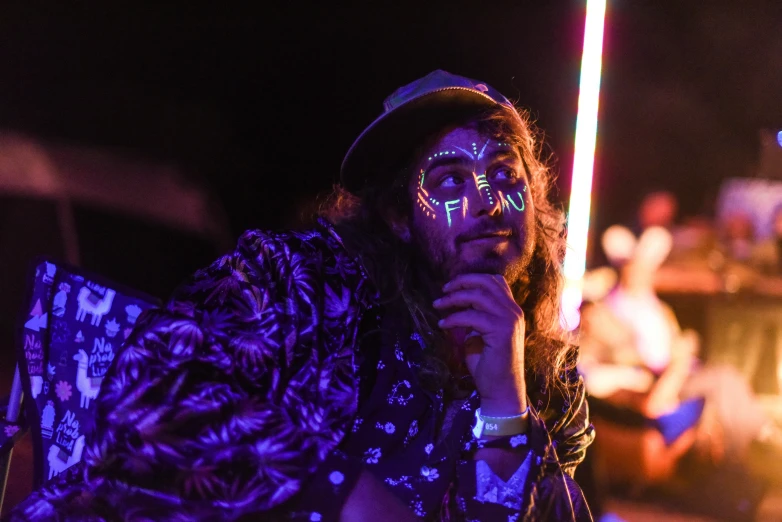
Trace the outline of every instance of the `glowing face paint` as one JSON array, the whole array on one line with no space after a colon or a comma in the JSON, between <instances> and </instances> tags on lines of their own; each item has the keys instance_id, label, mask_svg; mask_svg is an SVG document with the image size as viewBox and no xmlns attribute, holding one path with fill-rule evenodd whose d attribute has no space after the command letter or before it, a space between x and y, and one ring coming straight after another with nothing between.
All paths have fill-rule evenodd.
<instances>
[{"instance_id":1,"label":"glowing face paint","mask_svg":"<svg viewBox=\"0 0 782 522\"><path fill-rule=\"evenodd\" d=\"M417 196L418 206L427 217L431 217L432 219L436 219L436 213L434 208L427 202L425 198L428 197L428 193L423 187L424 180L425 176L425 171L421 170L419 177L419 186ZM434 198L428 198L431 200Z\"/></svg>"},{"instance_id":2,"label":"glowing face paint","mask_svg":"<svg viewBox=\"0 0 782 522\"><path fill-rule=\"evenodd\" d=\"M432 161L434 159L438 157L449 155L453 155L457 154L453 151L449 151L445 150L447 151L442 151L437 153L432 156L428 157L428 161Z\"/></svg>"},{"instance_id":3,"label":"glowing face paint","mask_svg":"<svg viewBox=\"0 0 782 522\"><path fill-rule=\"evenodd\" d=\"M461 201L457 199L458 200L451 200L445 202L445 209L447 216L448 224L450 228L452 223L450 213L454 210L460 208Z\"/></svg>"},{"instance_id":4,"label":"glowing face paint","mask_svg":"<svg viewBox=\"0 0 782 522\"><path fill-rule=\"evenodd\" d=\"M517 191L516 196L519 202L518 205L514 200L512 194L505 195L500 191L498 191L499 198L501 202L501 206L503 211L510 211L511 207L519 212L523 212L525 209L525 201L522 192ZM526 185L523 189L523 192L526 192Z\"/></svg>"},{"instance_id":5,"label":"glowing face paint","mask_svg":"<svg viewBox=\"0 0 782 522\"><path fill-rule=\"evenodd\" d=\"M494 195L491 186L486 178L486 173L479 175L475 176L478 190L484 190L490 206L494 204Z\"/></svg>"},{"instance_id":6,"label":"glowing face paint","mask_svg":"<svg viewBox=\"0 0 782 522\"><path fill-rule=\"evenodd\" d=\"M507 200L516 210L520 212L524 211L525 208L523 196L522 196L521 192L517 192L517 195L520 202L520 206L516 204L513 200L511 195L510 194L507 196Z\"/></svg>"},{"instance_id":7,"label":"glowing face paint","mask_svg":"<svg viewBox=\"0 0 782 522\"><path fill-rule=\"evenodd\" d=\"M502 202L501 211L514 209L519 212L525 211L525 203L523 197L520 193L505 200L498 191L496 195L485 171L481 174L473 174L473 179L480 195L489 206L493 206L497 197ZM455 145L451 145L455 150L446 149L438 151L427 158L428 163L443 157L454 157L462 153L470 160L474 162L484 159L486 151L491 142L487 140L479 147L478 142L472 142L468 145L472 150ZM421 168L418 183L417 205L425 216L436 219L437 213L436 206L440 206L441 202L430 196L424 187L426 176L426 170ZM444 202L446 217L449 227L453 224L452 212L461 209L462 218L465 219L467 215L469 202L466 196L459 199L450 200ZM510 143L494 142L495 148L511 148ZM519 202L513 201L516 196ZM523 190L526 191L526 185Z\"/></svg>"},{"instance_id":8,"label":"glowing face paint","mask_svg":"<svg viewBox=\"0 0 782 522\"><path fill-rule=\"evenodd\" d=\"M423 198L419 193L418 197L419 203L429 211L434 212L436 211L431 207L427 201L423 199Z\"/></svg>"},{"instance_id":9,"label":"glowing face paint","mask_svg":"<svg viewBox=\"0 0 782 522\"><path fill-rule=\"evenodd\" d=\"M482 159L485 151L489 143L488 139L484 144L480 152L478 152L476 143L473 142L472 145L473 151L471 152L461 147L456 146L456 148L465 154L471 159L475 161Z\"/></svg>"}]
</instances>

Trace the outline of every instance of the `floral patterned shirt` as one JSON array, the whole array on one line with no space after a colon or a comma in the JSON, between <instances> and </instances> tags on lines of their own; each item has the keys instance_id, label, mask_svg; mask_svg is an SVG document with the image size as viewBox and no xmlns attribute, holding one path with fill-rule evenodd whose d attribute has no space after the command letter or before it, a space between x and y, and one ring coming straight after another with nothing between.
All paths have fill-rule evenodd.
<instances>
[{"instance_id":1,"label":"floral patterned shirt","mask_svg":"<svg viewBox=\"0 0 782 522\"><path fill-rule=\"evenodd\" d=\"M417 383L416 370L423 347L419 336L401 331L371 341L365 338L367 321L384 321L377 298L358 264L326 222L310 232L245 232L236 250L198 273L161 309L143 312L132 334L112 362L97 399L95 427L85 446L83 461L35 493L12 512L10 520L286 520L336 520L361 470L370 470L418 516L428 520L591 520L590 514L572 474L594 436L588 417L582 379L574 372L562 375L556 392L528 379L531 421L529 433L485 442L474 439L471 428L480 399L475 392L463 402L446 404L442 392L427 392ZM516 475L504 484L471 456L483 445L502 447L528 455Z\"/></svg>"}]
</instances>

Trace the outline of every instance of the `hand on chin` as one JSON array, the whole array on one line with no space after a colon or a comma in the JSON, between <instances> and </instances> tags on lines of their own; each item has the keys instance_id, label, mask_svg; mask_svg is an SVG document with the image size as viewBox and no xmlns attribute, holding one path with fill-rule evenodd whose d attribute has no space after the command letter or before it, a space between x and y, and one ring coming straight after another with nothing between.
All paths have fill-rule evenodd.
<instances>
[{"instance_id":1,"label":"hand on chin","mask_svg":"<svg viewBox=\"0 0 782 522\"><path fill-rule=\"evenodd\" d=\"M444 295L432 304L443 313L443 319L438 323L441 328L450 332L460 356L464 360L481 396L481 407L501 416L517 414L526 408L526 388L524 380L524 348L525 326L523 311L513 299L512 292L504 279L496 275L472 273L456 277L443 287Z\"/></svg>"}]
</instances>

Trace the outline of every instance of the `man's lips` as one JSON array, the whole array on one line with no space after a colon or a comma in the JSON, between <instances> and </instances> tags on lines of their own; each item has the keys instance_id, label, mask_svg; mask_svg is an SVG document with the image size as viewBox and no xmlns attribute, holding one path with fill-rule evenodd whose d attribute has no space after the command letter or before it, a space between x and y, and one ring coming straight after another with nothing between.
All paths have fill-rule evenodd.
<instances>
[{"instance_id":1,"label":"man's lips","mask_svg":"<svg viewBox=\"0 0 782 522\"><path fill-rule=\"evenodd\" d=\"M508 240L512 235L512 231L508 230L504 230L500 231L484 232L481 233L468 235L461 239L461 242L467 242L483 240Z\"/></svg>"}]
</instances>

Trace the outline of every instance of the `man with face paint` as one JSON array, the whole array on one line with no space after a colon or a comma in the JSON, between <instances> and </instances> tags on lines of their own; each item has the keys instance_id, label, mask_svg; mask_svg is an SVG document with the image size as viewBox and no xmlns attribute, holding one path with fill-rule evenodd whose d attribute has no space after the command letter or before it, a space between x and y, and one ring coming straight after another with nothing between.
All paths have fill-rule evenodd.
<instances>
[{"instance_id":1,"label":"man with face paint","mask_svg":"<svg viewBox=\"0 0 782 522\"><path fill-rule=\"evenodd\" d=\"M66 478L36 493L13 513L11 520L30 520L57 513L80 517L98 513L103 519L356 521L451 520L592 520L573 475L593 437L582 379L576 374L577 350L567 344L559 325L560 265L564 249L563 216L548 200L551 181L530 123L505 97L484 83L438 70L397 90L385 101L383 114L366 129L349 150L342 165L342 184L325 203L317 226L305 232L246 231L235 250L198 273L175 294L164 309L144 314L106 377L98 401L96 426L82 462Z\"/></svg>"}]
</instances>

